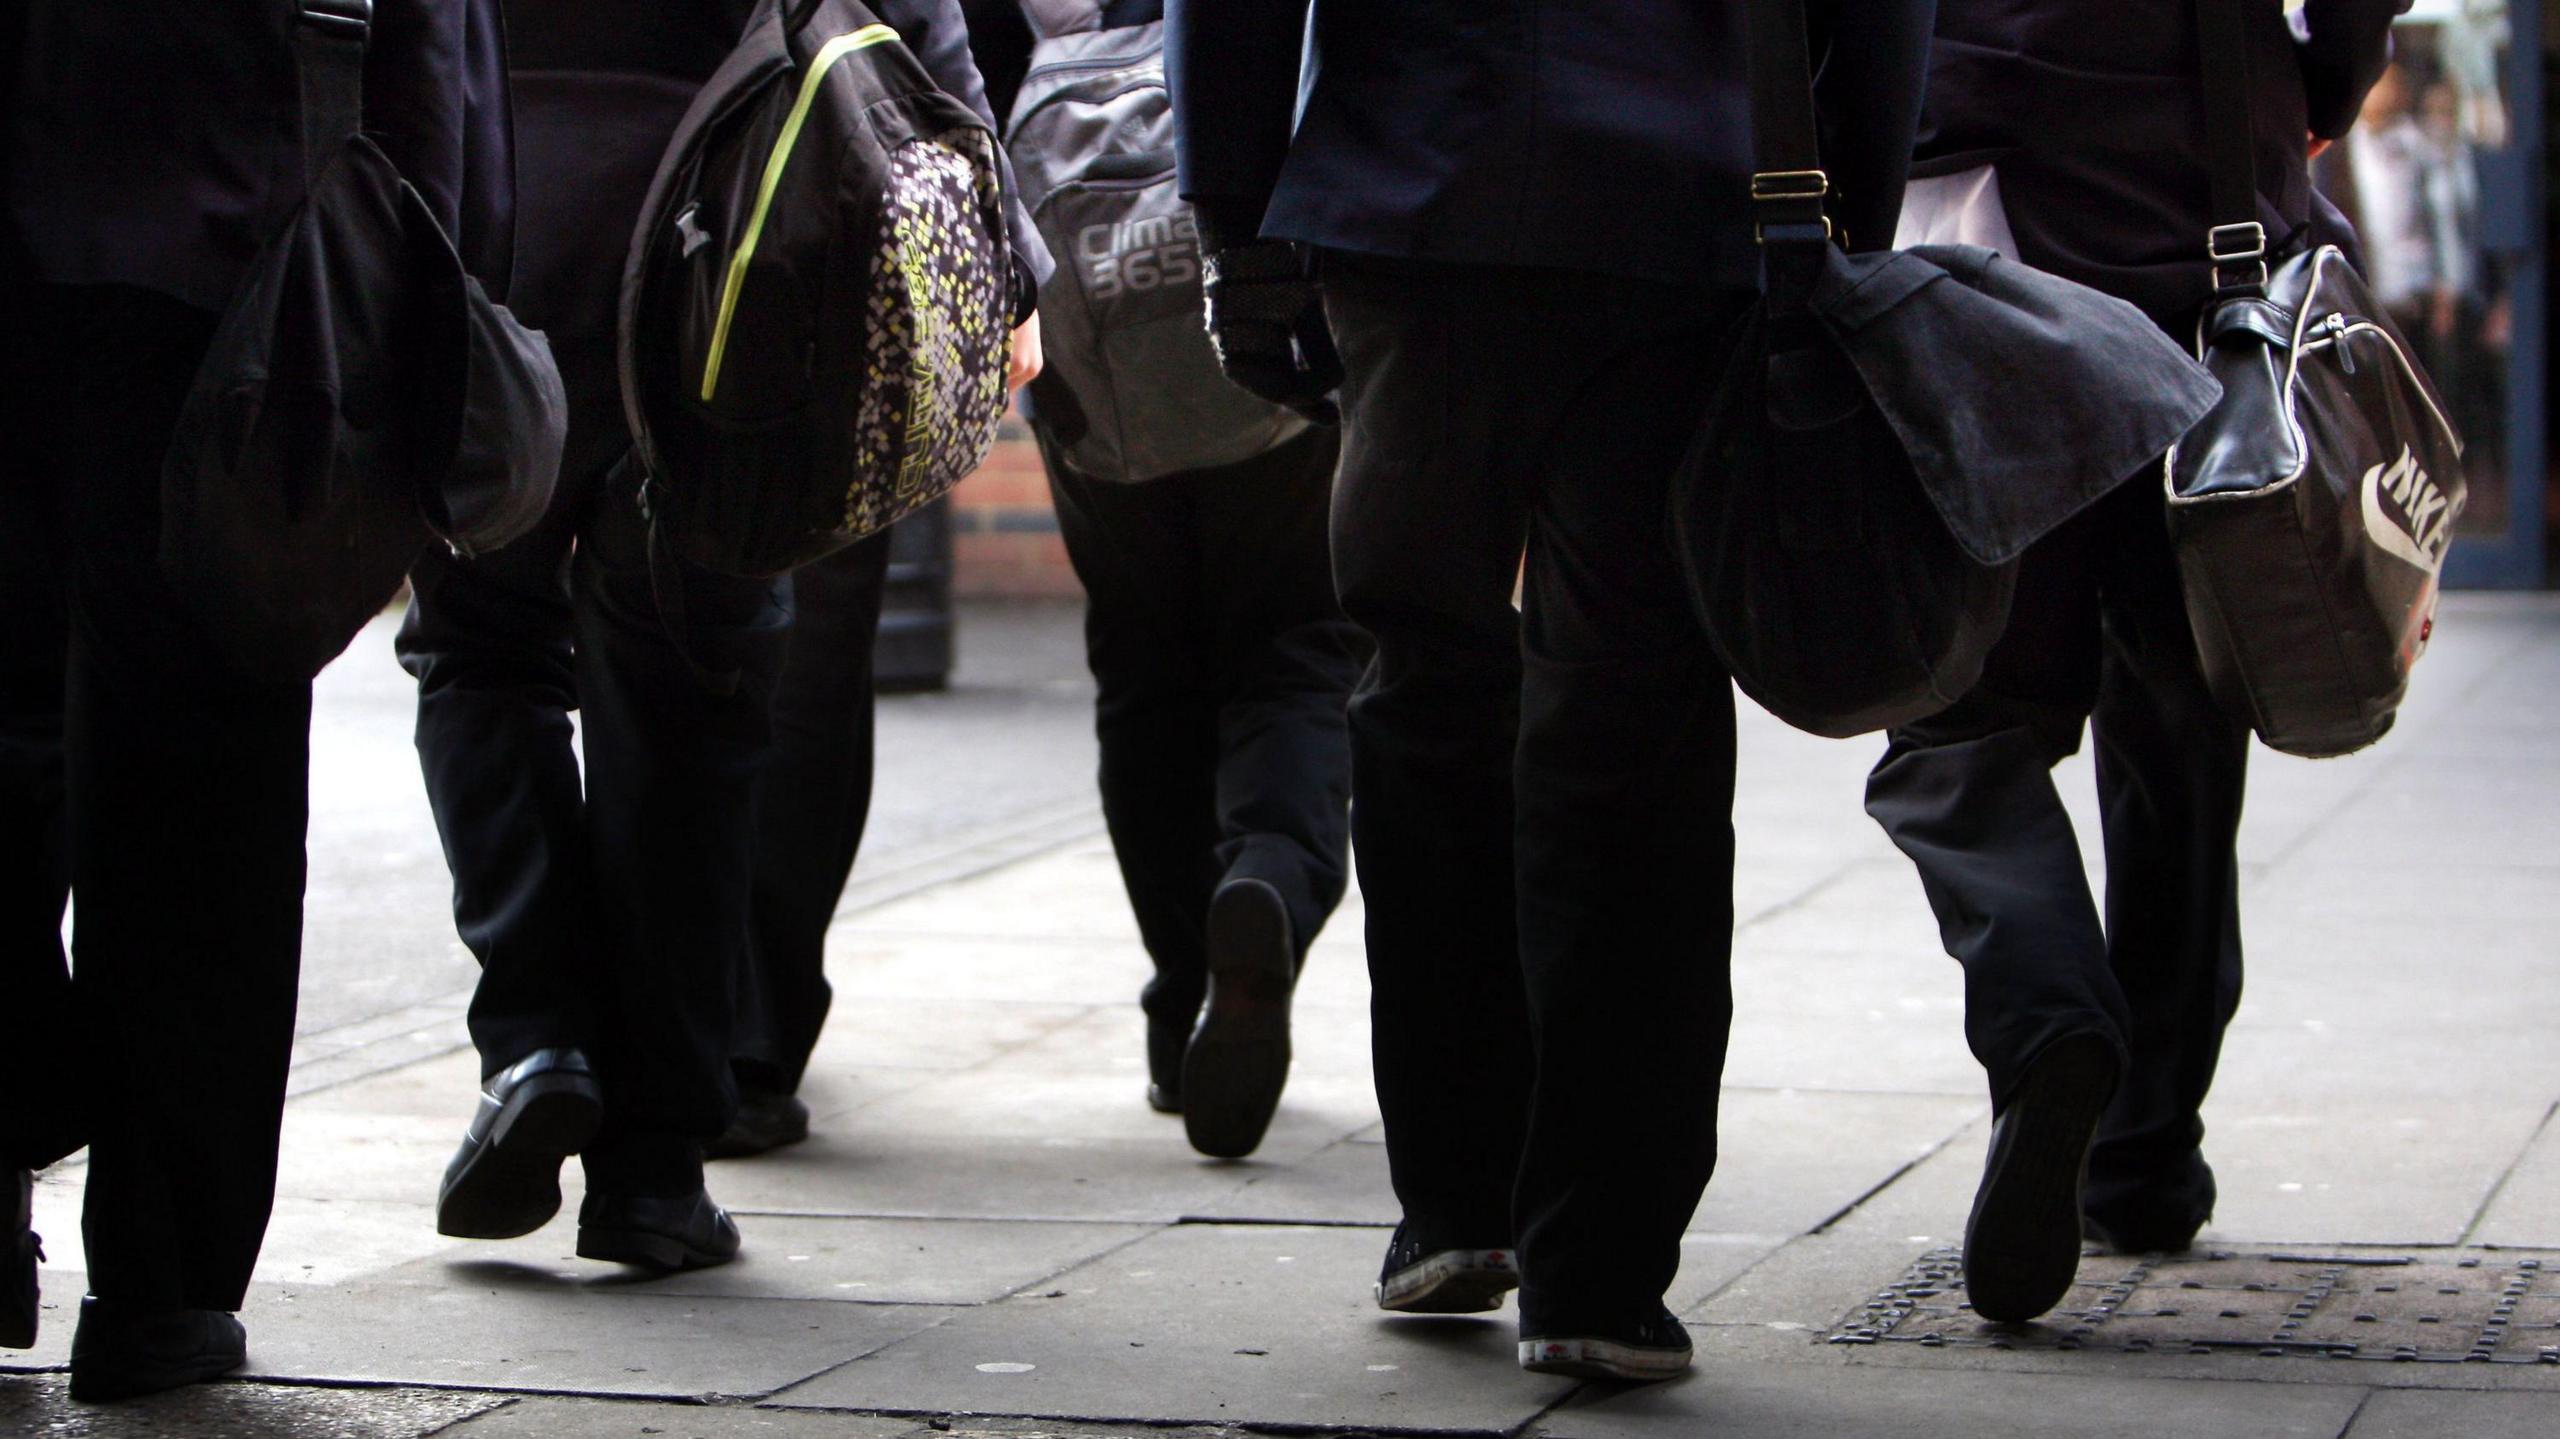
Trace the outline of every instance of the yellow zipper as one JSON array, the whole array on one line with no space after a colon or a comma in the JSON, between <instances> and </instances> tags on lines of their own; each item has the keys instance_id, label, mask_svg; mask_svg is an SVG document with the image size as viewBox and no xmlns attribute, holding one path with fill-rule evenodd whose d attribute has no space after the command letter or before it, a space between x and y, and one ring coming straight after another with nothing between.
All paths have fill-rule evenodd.
<instances>
[{"instance_id":1,"label":"yellow zipper","mask_svg":"<svg viewBox=\"0 0 2560 1439\"><path fill-rule=\"evenodd\" d=\"M705 403L713 399L738 298L769 210L787 162L822 83L832 66L846 55L885 42L899 41L899 34L887 25L876 24L833 38L819 49L804 73L798 96L764 168L755 204L738 249L729 262L700 394Z\"/></svg>"}]
</instances>

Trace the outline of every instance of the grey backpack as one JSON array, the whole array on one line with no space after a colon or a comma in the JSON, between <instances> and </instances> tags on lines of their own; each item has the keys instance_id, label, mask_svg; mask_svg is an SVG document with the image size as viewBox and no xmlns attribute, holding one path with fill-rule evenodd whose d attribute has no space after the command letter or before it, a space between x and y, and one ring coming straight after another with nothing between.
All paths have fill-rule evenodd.
<instances>
[{"instance_id":1,"label":"grey backpack","mask_svg":"<svg viewBox=\"0 0 2560 1439\"><path fill-rule=\"evenodd\" d=\"M1034 415L1078 473L1100 480L1135 482L1250 460L1303 432L1308 421L1233 386L1221 373L1205 334L1198 237L1190 208L1177 196L1173 120L1164 71L1162 23L1100 30L1100 0L1025 0L1024 10L1038 38L1008 126L1006 139L1024 201L1057 262L1038 299L1046 370L1031 390Z\"/></svg>"}]
</instances>

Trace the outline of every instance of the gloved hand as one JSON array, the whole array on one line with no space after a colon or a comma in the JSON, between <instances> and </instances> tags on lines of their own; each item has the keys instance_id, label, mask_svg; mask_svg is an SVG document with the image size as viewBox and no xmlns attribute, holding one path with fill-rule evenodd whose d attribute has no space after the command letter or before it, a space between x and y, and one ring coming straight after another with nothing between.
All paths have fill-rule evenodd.
<instances>
[{"instance_id":1,"label":"gloved hand","mask_svg":"<svg viewBox=\"0 0 2560 1439\"><path fill-rule=\"evenodd\" d=\"M1222 370L1230 381L1267 400L1288 407L1320 424L1337 425L1340 415L1331 395L1343 378L1343 369L1323 314L1321 288L1309 272L1305 248L1295 242L1257 239L1210 250L1203 268L1207 329Z\"/></svg>"}]
</instances>

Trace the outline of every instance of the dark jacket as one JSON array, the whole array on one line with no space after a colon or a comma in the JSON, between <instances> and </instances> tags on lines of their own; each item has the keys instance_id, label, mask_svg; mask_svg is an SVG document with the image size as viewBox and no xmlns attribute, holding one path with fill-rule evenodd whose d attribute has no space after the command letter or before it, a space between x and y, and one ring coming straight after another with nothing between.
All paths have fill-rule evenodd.
<instances>
[{"instance_id":1,"label":"dark jacket","mask_svg":"<svg viewBox=\"0 0 2560 1439\"><path fill-rule=\"evenodd\" d=\"M297 6L286 0L17 0L20 52L6 143L7 213L39 278L61 284L135 284L218 310L303 193L298 88L292 41ZM501 290L510 261L512 191L499 0L377 0L365 76L365 125L443 222L473 271Z\"/></svg>"},{"instance_id":2,"label":"dark jacket","mask_svg":"<svg viewBox=\"0 0 2560 1439\"><path fill-rule=\"evenodd\" d=\"M1257 225L1262 234L1348 250L1431 260L1569 268L1677 282L1751 283L1758 270L1744 200L1751 163L1741 0L1367 0L1317 5L1310 37L1308 0L1173 0L1170 62L1182 140L1183 190L1222 233ZM1841 121L1825 159L1848 195L1842 217L1854 238L1888 239L1918 90L1929 0L1813 0L1818 26L1837 13L1843 37L1823 80L1826 119ZM1303 120L1291 129L1300 94L1302 37L1307 61Z\"/></svg>"},{"instance_id":3,"label":"dark jacket","mask_svg":"<svg viewBox=\"0 0 2560 1439\"><path fill-rule=\"evenodd\" d=\"M2127 299L2164 319L2193 311L2210 287L2203 246L2212 221L2193 0L1941 0L1914 173L1944 174L1994 165L2022 260ZM2410 0L2307 0L2302 16L2309 38L2297 43L2278 0L2248 0L2254 134L2262 219L2272 241L2295 236L2322 210L2324 237L2344 238L2343 223L2314 196L2305 172L2308 137L2342 135L2389 60L2389 24Z\"/></svg>"}]
</instances>

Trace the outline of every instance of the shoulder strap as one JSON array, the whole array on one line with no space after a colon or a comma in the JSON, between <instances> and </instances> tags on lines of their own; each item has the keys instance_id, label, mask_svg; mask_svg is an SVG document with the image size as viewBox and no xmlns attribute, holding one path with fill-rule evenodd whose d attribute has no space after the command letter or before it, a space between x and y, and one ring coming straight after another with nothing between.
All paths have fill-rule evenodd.
<instances>
[{"instance_id":1,"label":"shoulder strap","mask_svg":"<svg viewBox=\"0 0 2560 1439\"><path fill-rule=\"evenodd\" d=\"M1750 184L1755 231L1762 244L1829 240L1831 228L1824 207L1830 184L1821 164L1807 20L1803 0L1751 0L1748 10L1748 68L1756 168Z\"/></svg>"},{"instance_id":2,"label":"shoulder strap","mask_svg":"<svg viewBox=\"0 0 2560 1439\"><path fill-rule=\"evenodd\" d=\"M1105 0L1021 0L1021 8L1036 40L1064 35L1096 31L1102 28Z\"/></svg>"},{"instance_id":3,"label":"shoulder strap","mask_svg":"<svg viewBox=\"0 0 2560 1439\"><path fill-rule=\"evenodd\" d=\"M2206 158L2209 169L2212 225L2207 238L2215 298L2264 293L2267 277L2268 240L2258 212L2248 39L2241 8L2249 0L2193 0L2202 79Z\"/></svg>"},{"instance_id":4,"label":"shoulder strap","mask_svg":"<svg viewBox=\"0 0 2560 1439\"><path fill-rule=\"evenodd\" d=\"M295 32L295 51L301 106L304 179L312 187L361 126L363 63L372 15L372 0L299 0Z\"/></svg>"}]
</instances>

